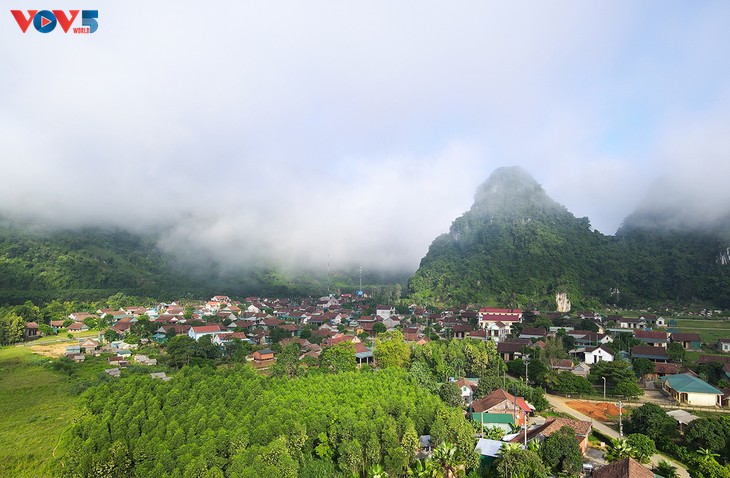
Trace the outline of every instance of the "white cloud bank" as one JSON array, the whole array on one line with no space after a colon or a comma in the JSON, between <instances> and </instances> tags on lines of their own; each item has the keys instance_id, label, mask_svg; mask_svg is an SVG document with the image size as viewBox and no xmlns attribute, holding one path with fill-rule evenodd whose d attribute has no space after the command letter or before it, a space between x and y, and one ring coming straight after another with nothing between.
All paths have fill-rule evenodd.
<instances>
[{"instance_id":1,"label":"white cloud bank","mask_svg":"<svg viewBox=\"0 0 730 478\"><path fill-rule=\"evenodd\" d=\"M9 12L0 23L0 175L0 215L48 220L63 225L116 225L138 231L163 228L162 247L206 250L239 263L266 255L288 263L324 264L329 253L333 263L355 262L380 267L415 269L431 240L471 205L475 189L497 166L521 165L533 174L551 196L610 235L660 175L713 181L713 205L726 204L722 178L727 177L730 63L724 50L730 42L730 4L702 4L553 2L549 4L468 2L239 2L83 2L78 8L99 8L99 30L93 35L21 33ZM16 1L9 8L32 8L46 5Z\"/></svg>"}]
</instances>

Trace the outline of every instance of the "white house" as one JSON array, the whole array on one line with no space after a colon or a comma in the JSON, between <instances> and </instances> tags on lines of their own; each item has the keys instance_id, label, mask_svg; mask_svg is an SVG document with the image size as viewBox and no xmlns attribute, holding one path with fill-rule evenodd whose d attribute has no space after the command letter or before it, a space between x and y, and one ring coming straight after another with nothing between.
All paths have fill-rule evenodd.
<instances>
[{"instance_id":1,"label":"white house","mask_svg":"<svg viewBox=\"0 0 730 478\"><path fill-rule=\"evenodd\" d=\"M384 319L388 319L392 316L396 314L394 306L384 305L376 305L375 315L380 317Z\"/></svg>"},{"instance_id":2,"label":"white house","mask_svg":"<svg viewBox=\"0 0 730 478\"><path fill-rule=\"evenodd\" d=\"M661 378L663 383L662 387L677 403L700 406L722 406L722 400L723 392L714 387L697 377L688 373L683 374L669 375Z\"/></svg>"},{"instance_id":3,"label":"white house","mask_svg":"<svg viewBox=\"0 0 730 478\"><path fill-rule=\"evenodd\" d=\"M210 335L232 333L230 330L226 330L218 324L212 325L199 326L191 327L188 333L190 337L197 341L201 337L206 335Z\"/></svg>"},{"instance_id":4,"label":"white house","mask_svg":"<svg viewBox=\"0 0 730 478\"><path fill-rule=\"evenodd\" d=\"M611 349L604 345L596 347L588 347L585 349L584 358L585 356L584 362L589 365L597 363L601 361L607 361L609 362L614 361L615 353Z\"/></svg>"}]
</instances>

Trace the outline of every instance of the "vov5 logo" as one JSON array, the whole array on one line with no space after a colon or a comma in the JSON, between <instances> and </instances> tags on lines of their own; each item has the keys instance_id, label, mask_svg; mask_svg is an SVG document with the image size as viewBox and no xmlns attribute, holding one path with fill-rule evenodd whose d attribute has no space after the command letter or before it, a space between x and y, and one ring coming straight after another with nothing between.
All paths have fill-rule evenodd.
<instances>
[{"instance_id":1,"label":"vov5 logo","mask_svg":"<svg viewBox=\"0 0 730 478\"><path fill-rule=\"evenodd\" d=\"M73 33L82 34L87 34L94 33L98 28L98 10L69 10L68 14L62 10L27 10L27 16L20 10L10 10L23 33L26 33L31 23L38 32L43 33L51 33L59 24L65 33L68 33L72 25L81 12L81 27L73 27Z\"/></svg>"}]
</instances>

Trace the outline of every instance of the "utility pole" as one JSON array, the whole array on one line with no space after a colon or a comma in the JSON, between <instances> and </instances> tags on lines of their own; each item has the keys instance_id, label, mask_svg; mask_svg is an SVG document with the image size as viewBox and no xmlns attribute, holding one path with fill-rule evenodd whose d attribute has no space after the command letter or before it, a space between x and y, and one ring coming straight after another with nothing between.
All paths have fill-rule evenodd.
<instances>
[{"instance_id":1,"label":"utility pole","mask_svg":"<svg viewBox=\"0 0 730 478\"><path fill-rule=\"evenodd\" d=\"M619 430L620 438L623 438L622 417L622 402L623 401L619 400Z\"/></svg>"},{"instance_id":2,"label":"utility pole","mask_svg":"<svg viewBox=\"0 0 730 478\"><path fill-rule=\"evenodd\" d=\"M606 379L605 377L601 377L603 380L603 398L605 401L606 397Z\"/></svg>"},{"instance_id":3,"label":"utility pole","mask_svg":"<svg viewBox=\"0 0 730 478\"><path fill-rule=\"evenodd\" d=\"M525 366L525 384L528 385L528 369L529 359L529 355L526 355L525 358L524 362Z\"/></svg>"}]
</instances>

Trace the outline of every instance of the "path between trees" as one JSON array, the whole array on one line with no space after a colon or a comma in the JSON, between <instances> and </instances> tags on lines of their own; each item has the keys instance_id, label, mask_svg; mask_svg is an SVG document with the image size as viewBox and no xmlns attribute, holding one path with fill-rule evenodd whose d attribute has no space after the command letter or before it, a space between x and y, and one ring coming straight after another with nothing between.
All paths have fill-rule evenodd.
<instances>
[{"instance_id":1,"label":"path between trees","mask_svg":"<svg viewBox=\"0 0 730 478\"><path fill-rule=\"evenodd\" d=\"M615 439L619 439L619 433L613 429L602 423L594 420L590 417L567 406L566 401L572 399L565 399L561 397L548 394L545 394L545 397L553 408L558 411L572 416L577 419L591 422L593 428L602 434L610 438ZM684 466L678 462L668 457L658 454L651 456L651 463L655 465L661 460L667 461L677 468L678 475L683 478L689 478L689 474Z\"/></svg>"}]
</instances>

